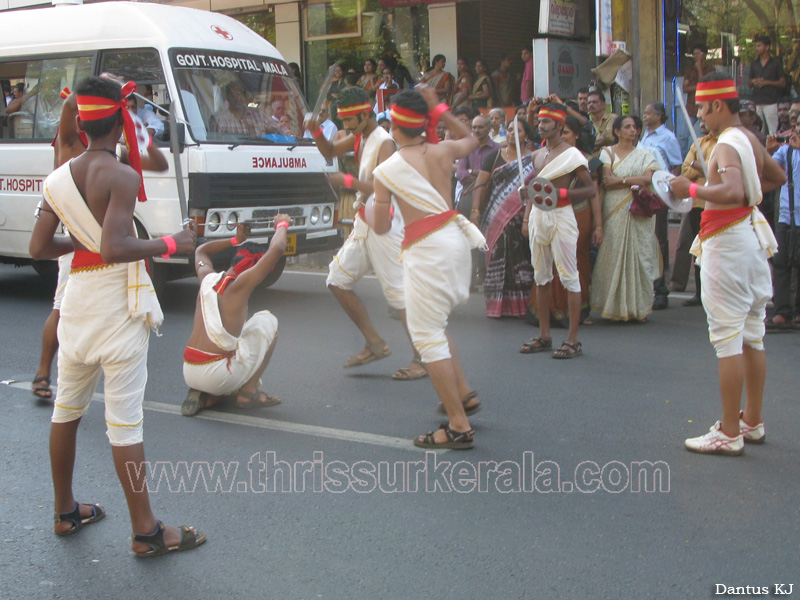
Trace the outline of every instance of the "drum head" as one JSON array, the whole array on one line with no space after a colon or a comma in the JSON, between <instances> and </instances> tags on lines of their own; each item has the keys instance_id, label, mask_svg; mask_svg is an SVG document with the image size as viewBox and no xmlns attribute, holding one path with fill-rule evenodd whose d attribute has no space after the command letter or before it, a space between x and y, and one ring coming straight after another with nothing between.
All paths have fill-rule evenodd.
<instances>
[{"instance_id":1,"label":"drum head","mask_svg":"<svg viewBox=\"0 0 800 600\"><path fill-rule=\"evenodd\" d=\"M548 211L556 208L558 200L558 189L553 183L546 179L541 177L537 177L530 180L527 186L528 193L528 197L531 201L533 206L538 209Z\"/></svg>"},{"instance_id":2,"label":"drum head","mask_svg":"<svg viewBox=\"0 0 800 600\"><path fill-rule=\"evenodd\" d=\"M669 183L675 176L664 170L654 172L652 180L652 185L655 192L667 206L670 209L682 213L689 212L693 206L692 198L678 199L674 196Z\"/></svg>"}]
</instances>

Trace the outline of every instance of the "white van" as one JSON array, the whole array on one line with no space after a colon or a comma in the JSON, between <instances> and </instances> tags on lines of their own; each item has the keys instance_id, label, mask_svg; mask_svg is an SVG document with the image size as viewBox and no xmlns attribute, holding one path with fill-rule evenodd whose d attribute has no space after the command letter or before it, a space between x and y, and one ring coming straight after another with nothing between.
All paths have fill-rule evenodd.
<instances>
[{"instance_id":1,"label":"white van","mask_svg":"<svg viewBox=\"0 0 800 600\"><path fill-rule=\"evenodd\" d=\"M276 48L241 23L222 14L186 8L136 2L107 2L0 13L0 82L6 90L21 85L25 93L21 110L0 117L0 262L34 265L40 273L53 270L54 262L35 263L27 252L35 208L41 197L43 179L54 169L52 146L62 103L59 93L85 77L105 73L137 82L139 94L150 95L155 104L165 108L174 102L179 125L181 182L176 178L175 157L170 151L168 123L154 139L166 154L171 168L165 173L144 173L148 202L136 204L135 219L140 236L154 238L179 230L182 219L177 185L185 186L189 215L199 226L199 241L232 236L239 221L255 220L253 240L266 243L274 231L270 218L279 211L292 217L287 255L335 249L342 241L336 226L336 198L323 172L331 168L309 139L302 139L302 121L308 107L289 69ZM155 283L194 274L189 256L152 260ZM280 276L285 259L271 275L270 284ZM157 107L148 119L167 117ZM139 111L153 109L140 100Z\"/></svg>"}]
</instances>

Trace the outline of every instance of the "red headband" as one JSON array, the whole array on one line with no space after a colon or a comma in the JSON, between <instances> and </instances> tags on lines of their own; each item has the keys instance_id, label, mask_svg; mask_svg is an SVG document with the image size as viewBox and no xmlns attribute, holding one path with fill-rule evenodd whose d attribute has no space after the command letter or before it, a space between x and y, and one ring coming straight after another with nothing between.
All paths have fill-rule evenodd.
<instances>
[{"instance_id":1,"label":"red headband","mask_svg":"<svg viewBox=\"0 0 800 600\"><path fill-rule=\"evenodd\" d=\"M361 113L362 111L367 110L372 108L369 103L365 103L361 104L353 105L345 107L337 107L337 113L339 118L351 117Z\"/></svg>"},{"instance_id":2,"label":"red headband","mask_svg":"<svg viewBox=\"0 0 800 600\"><path fill-rule=\"evenodd\" d=\"M264 256L264 252L252 252L244 248L239 248L235 254L244 257L232 267L233 273L225 275L213 288L218 294L222 294L230 282L235 280L240 274L255 265L260 258Z\"/></svg>"},{"instance_id":3,"label":"red headband","mask_svg":"<svg viewBox=\"0 0 800 600\"><path fill-rule=\"evenodd\" d=\"M735 82L730 79L716 81L698 82L695 97L696 102L710 102L719 99L729 99L738 98L738 94Z\"/></svg>"},{"instance_id":4,"label":"red headband","mask_svg":"<svg viewBox=\"0 0 800 600\"><path fill-rule=\"evenodd\" d=\"M561 110L555 109L550 109L543 107L538 111L538 119L547 118L561 122L565 122L566 112Z\"/></svg>"},{"instance_id":5,"label":"red headband","mask_svg":"<svg viewBox=\"0 0 800 600\"><path fill-rule=\"evenodd\" d=\"M136 89L136 83L130 80L121 89L121 101L115 101L104 97L86 96L77 95L78 112L79 118L83 121L99 120L114 115L121 110L123 115L125 141L128 148L128 162L140 176L140 186L138 194L139 201L143 202L147 200L145 193L142 172L141 162L134 122L130 113L127 109L127 99Z\"/></svg>"},{"instance_id":6,"label":"red headband","mask_svg":"<svg viewBox=\"0 0 800 600\"><path fill-rule=\"evenodd\" d=\"M393 125L413 129L425 127L426 135L426 140L428 143L435 144L439 141L436 132L436 127L441 116L448 109L446 105L441 105L425 114L417 113L416 111L392 104L390 111L391 120Z\"/></svg>"}]
</instances>

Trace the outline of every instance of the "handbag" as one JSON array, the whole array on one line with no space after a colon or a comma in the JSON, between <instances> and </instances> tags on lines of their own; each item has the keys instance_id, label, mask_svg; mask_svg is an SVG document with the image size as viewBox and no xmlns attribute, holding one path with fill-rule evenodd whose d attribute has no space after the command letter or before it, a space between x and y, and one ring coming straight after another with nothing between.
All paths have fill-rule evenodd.
<instances>
[{"instance_id":1,"label":"handbag","mask_svg":"<svg viewBox=\"0 0 800 600\"><path fill-rule=\"evenodd\" d=\"M632 186L632 199L629 208L630 213L636 216L650 218L658 212L667 207L658 195L657 195L647 187L637 186Z\"/></svg>"}]
</instances>

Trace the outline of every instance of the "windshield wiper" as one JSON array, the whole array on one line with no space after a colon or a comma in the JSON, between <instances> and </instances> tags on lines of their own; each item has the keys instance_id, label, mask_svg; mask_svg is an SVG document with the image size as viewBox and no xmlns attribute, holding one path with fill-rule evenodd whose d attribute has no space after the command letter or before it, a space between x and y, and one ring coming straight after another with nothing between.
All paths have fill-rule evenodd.
<instances>
[{"instance_id":1,"label":"windshield wiper","mask_svg":"<svg viewBox=\"0 0 800 600\"><path fill-rule=\"evenodd\" d=\"M277 145L280 143L266 137L258 136L244 136L237 138L239 139L228 147L229 150L232 150L241 145L246 144L273 145Z\"/></svg>"}]
</instances>

